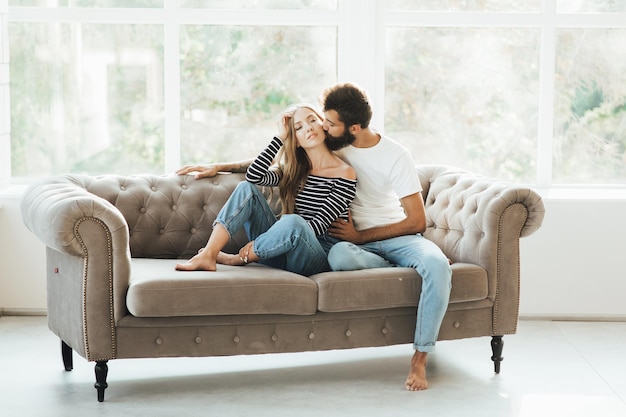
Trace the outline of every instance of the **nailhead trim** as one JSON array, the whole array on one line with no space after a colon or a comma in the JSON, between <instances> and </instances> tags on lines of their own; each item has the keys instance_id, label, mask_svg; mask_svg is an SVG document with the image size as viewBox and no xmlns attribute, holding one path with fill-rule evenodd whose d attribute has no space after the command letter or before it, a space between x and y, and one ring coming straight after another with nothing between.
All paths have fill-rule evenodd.
<instances>
[{"instance_id":1,"label":"nailhead trim","mask_svg":"<svg viewBox=\"0 0 626 417\"><path fill-rule=\"evenodd\" d=\"M106 224L100 219L93 217L85 217L80 219L75 223L74 230L74 234L81 245L84 254L83 281L83 334L87 361L99 361L112 359L116 358L116 340L113 305L113 279L112 262L113 258L112 253L112 240L110 231ZM85 221L92 221L98 224L105 231L107 242L107 256L108 260L107 265L109 285L109 307L111 338L112 358L92 358L91 356L89 344L87 336L88 331L87 326L87 308L86 304L87 294L87 282L89 254L86 246L78 230L81 225Z\"/></svg>"},{"instance_id":2,"label":"nailhead trim","mask_svg":"<svg viewBox=\"0 0 626 417\"><path fill-rule=\"evenodd\" d=\"M515 204L505 209L499 219L498 232L497 259L496 263L497 267L496 277L497 276L496 282L500 283L501 275L501 266L502 260L501 258L502 252L501 248L502 242L503 221L508 211L513 207L518 205L525 208L526 215L518 232L519 237L528 217L528 211L527 207L520 203ZM492 328L494 335L514 334L516 331L516 327L513 331L505 332L498 331L498 322L499 314L498 316L499 296L499 285L496 285L496 290L494 306L493 327ZM520 284L520 271L519 240L518 241L518 265L517 269L518 273L517 280L518 291L517 304L517 310L519 313L520 299L520 293L521 289ZM517 320L515 325L517 326Z\"/></svg>"}]
</instances>

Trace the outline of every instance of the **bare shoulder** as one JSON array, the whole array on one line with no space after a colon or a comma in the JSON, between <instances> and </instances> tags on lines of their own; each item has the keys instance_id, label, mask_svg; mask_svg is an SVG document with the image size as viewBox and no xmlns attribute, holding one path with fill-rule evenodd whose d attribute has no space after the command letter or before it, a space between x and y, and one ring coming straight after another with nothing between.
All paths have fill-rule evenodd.
<instances>
[{"instance_id":1,"label":"bare shoulder","mask_svg":"<svg viewBox=\"0 0 626 417\"><path fill-rule=\"evenodd\" d=\"M356 172L352 166L347 163L340 158L336 157L336 165L334 169L333 177L344 178L354 180L356 179Z\"/></svg>"},{"instance_id":2,"label":"bare shoulder","mask_svg":"<svg viewBox=\"0 0 626 417\"><path fill-rule=\"evenodd\" d=\"M341 173L337 176L339 177L354 180L357 178L356 175L356 171L349 165L344 163L344 164L345 165L340 168Z\"/></svg>"},{"instance_id":3,"label":"bare shoulder","mask_svg":"<svg viewBox=\"0 0 626 417\"><path fill-rule=\"evenodd\" d=\"M324 168L311 171L311 174L320 176L328 178L343 178L352 180L356 180L356 171L348 164L336 156L333 162L327 164Z\"/></svg>"}]
</instances>

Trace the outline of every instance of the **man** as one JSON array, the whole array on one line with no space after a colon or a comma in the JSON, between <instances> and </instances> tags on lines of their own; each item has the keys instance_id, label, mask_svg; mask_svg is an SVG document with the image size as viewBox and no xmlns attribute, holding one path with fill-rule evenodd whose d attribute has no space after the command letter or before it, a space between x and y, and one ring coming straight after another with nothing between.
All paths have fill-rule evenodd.
<instances>
[{"instance_id":1,"label":"man","mask_svg":"<svg viewBox=\"0 0 626 417\"><path fill-rule=\"evenodd\" d=\"M328 259L332 270L350 270L391 266L414 267L423 279L414 338L414 353L409 374L405 383L406 389L413 391L427 389L426 367L427 355L434 349L442 320L448 305L451 286L451 271L448 260L439 248L420 234L426 229L426 218L421 185L410 153L398 143L374 131L369 127L372 111L366 93L357 86L350 84L339 84L326 90L321 98L325 117L324 127L331 142L336 139L351 142L349 146L338 149L336 153L356 170L358 180L356 196L351 205L349 221L336 221L329 230L330 236L344 240L335 244L330 250Z\"/></svg>"},{"instance_id":2,"label":"man","mask_svg":"<svg viewBox=\"0 0 626 417\"><path fill-rule=\"evenodd\" d=\"M438 247L420 234L427 228L421 186L410 152L386 136L378 134L369 127L372 111L366 93L355 85L347 83L333 86L323 93L322 100L325 116L324 129L328 135L327 141L330 148L355 169L358 179L356 197L353 201L348 221L336 221L329 230L331 237L343 240L330 248L328 260L332 270L351 270L395 266L415 268L423 279L414 338L414 353L405 386L410 391L425 390L428 386L426 371L427 354L434 350L441 323L448 305L451 286L451 272L448 260ZM242 171L249 165L249 161L238 162L208 166L187 166L178 171L179 175L197 171L196 178L212 176L221 171Z\"/></svg>"}]
</instances>

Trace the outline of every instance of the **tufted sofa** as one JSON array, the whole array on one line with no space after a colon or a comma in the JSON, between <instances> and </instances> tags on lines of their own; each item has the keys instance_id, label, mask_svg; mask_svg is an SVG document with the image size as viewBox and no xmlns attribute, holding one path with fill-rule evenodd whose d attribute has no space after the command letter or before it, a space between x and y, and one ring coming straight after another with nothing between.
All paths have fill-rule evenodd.
<instances>
[{"instance_id":1,"label":"tufted sofa","mask_svg":"<svg viewBox=\"0 0 626 417\"><path fill-rule=\"evenodd\" d=\"M103 402L109 360L123 358L188 357L339 349L411 343L422 280L414 269L388 268L345 272L329 272L306 277L256 264L240 267L218 266L218 272L178 272L173 268L178 259L191 257L207 242L215 216L243 175L225 173L209 179L195 180L189 176L166 175L106 176L94 177L79 174L49 177L30 186L23 197L22 210L24 224L47 246L47 298L49 327L60 339L65 370L73 369L72 351L95 363L98 400ZM496 373L500 370L503 335L516 333L520 287L519 239L540 228L545 210L540 196L527 187L502 182L446 166L417 166L423 186L427 219L425 236L439 245L452 262L453 284L450 303L438 337L442 340L490 336ZM247 241L242 231L225 249L233 254Z\"/></svg>"}]
</instances>

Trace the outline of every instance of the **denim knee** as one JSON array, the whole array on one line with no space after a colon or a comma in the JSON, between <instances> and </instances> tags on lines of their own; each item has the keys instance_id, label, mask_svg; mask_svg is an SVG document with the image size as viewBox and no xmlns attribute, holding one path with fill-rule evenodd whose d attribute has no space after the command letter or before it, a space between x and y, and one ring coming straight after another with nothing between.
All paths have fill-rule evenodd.
<instances>
[{"instance_id":1,"label":"denim knee","mask_svg":"<svg viewBox=\"0 0 626 417\"><path fill-rule=\"evenodd\" d=\"M260 192L256 185L250 182L246 181L242 181L237 184L235 190L239 190L239 192L246 192L252 194L256 194L260 193ZM235 192L234 190L233 193Z\"/></svg>"},{"instance_id":2,"label":"denim knee","mask_svg":"<svg viewBox=\"0 0 626 417\"><path fill-rule=\"evenodd\" d=\"M300 230L304 230L307 232L312 231L312 229L304 219L300 215L294 214L285 214L280 217L281 226L287 228L293 232Z\"/></svg>"},{"instance_id":3,"label":"denim knee","mask_svg":"<svg viewBox=\"0 0 626 417\"><path fill-rule=\"evenodd\" d=\"M345 241L341 241L332 246L328 253L328 263L333 271L346 271L390 266L381 258L362 249L353 243Z\"/></svg>"}]
</instances>

